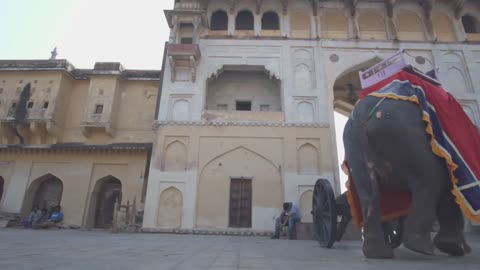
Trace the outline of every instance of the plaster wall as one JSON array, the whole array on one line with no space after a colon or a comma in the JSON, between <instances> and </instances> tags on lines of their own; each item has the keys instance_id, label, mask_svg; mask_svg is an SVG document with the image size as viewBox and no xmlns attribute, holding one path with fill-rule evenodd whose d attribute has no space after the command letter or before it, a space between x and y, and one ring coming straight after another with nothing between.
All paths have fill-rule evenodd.
<instances>
[{"instance_id":1,"label":"plaster wall","mask_svg":"<svg viewBox=\"0 0 480 270\"><path fill-rule=\"evenodd\" d=\"M29 211L32 205L25 205L25 198L33 181L52 174L63 182L63 192L61 203L65 223L86 226L91 223L92 209L88 210L94 187L97 181L107 176L117 177L122 183L122 202L137 200L139 204L142 197L142 187L144 179L144 172L147 158L146 153L102 153L78 153L58 152L54 153L41 152L37 153L16 153L2 154L0 161L0 174L6 180L4 197L0 203L0 211L16 213L21 213L24 217Z\"/></svg>"},{"instance_id":2,"label":"plaster wall","mask_svg":"<svg viewBox=\"0 0 480 270\"><path fill-rule=\"evenodd\" d=\"M98 76L91 80L86 79L77 80L62 72L58 71L9 71L0 73L0 101L0 119L7 119L7 114L13 102L18 102L19 95L27 83L31 84L31 97L29 101L33 103L33 107L28 110L28 120L37 122L37 126L26 126L26 144L51 144L65 142L104 143L127 142L153 142L154 134L152 128L158 91L158 81L119 80L113 76ZM81 128L85 121L92 121L96 123L109 123L115 127L115 137L110 136L100 129L93 129L88 137ZM0 128L0 141L5 141L5 144L18 143L18 139L14 136L9 135L7 130ZM95 119L89 118L96 104L104 104L104 112ZM48 101L48 108L44 107Z\"/></svg>"},{"instance_id":3,"label":"plaster wall","mask_svg":"<svg viewBox=\"0 0 480 270\"><path fill-rule=\"evenodd\" d=\"M252 230L272 230L274 218L279 214L284 201L299 201L304 192L313 190L314 183L320 177L329 179L334 186L335 163L331 159L332 146L329 142L330 128L286 127L195 126L173 125L164 125L159 128L151 166L145 206L145 215L143 227L151 229L162 228L158 223L158 207L162 191L173 186L182 193L183 203L182 228L187 229L197 228L204 229L228 229L230 179L242 177L252 179ZM177 143L185 145L187 152L185 164L187 164L185 171L165 171L164 164L169 162L168 146ZM300 156L305 145L313 148L318 157L315 172L299 172L298 166L312 166Z\"/></svg>"}]
</instances>

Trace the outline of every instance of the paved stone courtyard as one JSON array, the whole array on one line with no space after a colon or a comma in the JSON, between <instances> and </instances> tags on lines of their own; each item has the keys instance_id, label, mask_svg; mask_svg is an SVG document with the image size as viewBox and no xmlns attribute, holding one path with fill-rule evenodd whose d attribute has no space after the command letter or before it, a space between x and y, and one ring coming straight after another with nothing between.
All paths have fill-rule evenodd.
<instances>
[{"instance_id":1,"label":"paved stone courtyard","mask_svg":"<svg viewBox=\"0 0 480 270\"><path fill-rule=\"evenodd\" d=\"M16 229L0 229L0 270L41 269L80 269L84 270L107 269L117 270L130 269L140 270L185 269L308 269L380 269L384 270L447 269L480 269L480 235L469 236L469 241L473 249L473 253L463 258L454 258L442 255L432 256L422 256L402 248L397 249L395 260L375 260L365 259L361 252L359 241L348 241L336 243L335 248L330 250L322 248L314 241L271 240L267 237L148 234L112 234L101 231L84 231L62 230L39 231Z\"/></svg>"}]
</instances>

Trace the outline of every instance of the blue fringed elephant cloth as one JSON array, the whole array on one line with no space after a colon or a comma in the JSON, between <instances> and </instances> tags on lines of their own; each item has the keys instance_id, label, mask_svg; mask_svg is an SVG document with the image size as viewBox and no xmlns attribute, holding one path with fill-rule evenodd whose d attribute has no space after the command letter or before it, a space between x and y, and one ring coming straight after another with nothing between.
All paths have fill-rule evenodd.
<instances>
[{"instance_id":1,"label":"blue fringed elephant cloth","mask_svg":"<svg viewBox=\"0 0 480 270\"><path fill-rule=\"evenodd\" d=\"M440 87L434 85L413 74L403 71L399 72L382 81L363 90L360 98L370 95L381 98L387 98L412 102L418 105L422 112L426 127L425 131L430 135L430 140L433 153L445 160L453 186L452 192L455 196L457 203L466 217L473 221L480 222L480 136L479 132L461 106L453 96ZM396 213L400 213L406 209L386 209L382 208L382 215L394 218ZM349 202L355 204L355 194L350 194ZM383 205L383 199L389 196L381 196ZM358 224L362 224L361 220L357 220ZM356 217L362 217L355 212Z\"/></svg>"}]
</instances>

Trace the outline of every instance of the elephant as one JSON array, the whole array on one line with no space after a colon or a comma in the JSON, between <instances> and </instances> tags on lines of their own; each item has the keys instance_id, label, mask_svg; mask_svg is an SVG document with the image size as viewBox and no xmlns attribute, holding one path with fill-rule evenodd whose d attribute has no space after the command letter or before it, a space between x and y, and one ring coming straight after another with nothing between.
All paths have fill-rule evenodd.
<instances>
[{"instance_id":1,"label":"elephant","mask_svg":"<svg viewBox=\"0 0 480 270\"><path fill-rule=\"evenodd\" d=\"M385 242L381 225L380 200L379 187L408 188L411 194L411 204L404 225L403 244L407 249L433 256L433 246L452 256L461 256L471 251L464 237L464 217L451 191L452 185L445 161L432 152L429 135L425 131L426 124L423 120L420 108L413 102L367 96L357 102L344 129L343 138L346 157L362 210L363 222L363 252L366 258L394 258L393 249ZM431 233L435 220L439 221L439 230L432 242Z\"/></svg>"}]
</instances>

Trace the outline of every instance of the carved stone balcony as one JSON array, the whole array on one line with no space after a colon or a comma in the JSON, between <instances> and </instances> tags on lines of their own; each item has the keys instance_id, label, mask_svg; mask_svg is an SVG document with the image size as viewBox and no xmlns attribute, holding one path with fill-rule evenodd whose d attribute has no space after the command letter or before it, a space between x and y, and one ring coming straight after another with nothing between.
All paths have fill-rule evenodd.
<instances>
[{"instance_id":1,"label":"carved stone balcony","mask_svg":"<svg viewBox=\"0 0 480 270\"><path fill-rule=\"evenodd\" d=\"M53 110L49 110L45 108L39 108L35 107L27 110L25 118L20 123L15 117L15 108L9 108L6 112L0 113L0 144L11 144L20 143L19 137L22 137L23 143L36 144L55 143L57 139L58 131L56 120L53 115Z\"/></svg>"},{"instance_id":2,"label":"carved stone balcony","mask_svg":"<svg viewBox=\"0 0 480 270\"><path fill-rule=\"evenodd\" d=\"M115 135L115 130L112 125L111 123L111 119L109 119L108 115L97 114L91 113L86 118L81 124L80 127L81 125L82 132L85 137L89 137L93 131L100 130L104 132L108 135L113 138Z\"/></svg>"},{"instance_id":3,"label":"carved stone balcony","mask_svg":"<svg viewBox=\"0 0 480 270\"><path fill-rule=\"evenodd\" d=\"M196 69L201 56L200 50L198 44L167 44L167 54L171 67L171 77L172 81L175 81L178 69L189 69L191 74L191 80L195 82L196 73Z\"/></svg>"}]
</instances>

